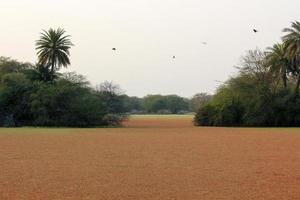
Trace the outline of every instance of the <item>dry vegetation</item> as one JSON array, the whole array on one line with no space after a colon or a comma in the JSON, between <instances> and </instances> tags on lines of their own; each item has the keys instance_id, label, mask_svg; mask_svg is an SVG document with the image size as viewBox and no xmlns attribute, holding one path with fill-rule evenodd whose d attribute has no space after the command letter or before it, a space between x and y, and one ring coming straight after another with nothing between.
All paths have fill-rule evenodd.
<instances>
[{"instance_id":1,"label":"dry vegetation","mask_svg":"<svg viewBox=\"0 0 300 200\"><path fill-rule=\"evenodd\" d=\"M300 129L249 129L227 128L200 128L192 126L191 117L163 117L157 118L144 116L134 117L126 123L125 128L98 129L33 129L29 128L15 129L0 129L0 200L56 200L61 199L68 200L97 200L101 199L110 200L126 200L139 199L164 200L173 199L188 200L211 199L241 199L245 200L260 199L300 199Z\"/></svg>"}]
</instances>

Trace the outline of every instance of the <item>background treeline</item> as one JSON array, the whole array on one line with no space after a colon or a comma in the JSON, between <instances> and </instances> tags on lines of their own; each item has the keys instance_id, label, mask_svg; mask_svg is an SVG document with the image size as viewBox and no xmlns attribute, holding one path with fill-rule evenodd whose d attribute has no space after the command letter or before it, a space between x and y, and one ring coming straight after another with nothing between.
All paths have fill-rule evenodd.
<instances>
[{"instance_id":1,"label":"background treeline","mask_svg":"<svg viewBox=\"0 0 300 200\"><path fill-rule=\"evenodd\" d=\"M142 98L136 97L131 97L125 94L117 84L106 81L93 88L85 77L74 72L62 73L54 72L53 77L50 69L37 64L24 63L5 57L0 57L0 126L12 127L17 126L59 126L80 127L103 126L111 126L118 125L130 114L183 114L196 111L204 104L211 99L210 95L203 93L197 94L190 99L181 97L176 95L148 95Z\"/></svg>"},{"instance_id":2,"label":"background treeline","mask_svg":"<svg viewBox=\"0 0 300 200\"><path fill-rule=\"evenodd\" d=\"M300 74L300 22L293 22L291 28L284 29L285 35L282 42L274 45L265 51L256 50L250 51L243 57L238 69L237 75L231 78L219 88L213 98L199 109L194 120L196 125L209 126L300 126L300 100L299 96Z\"/></svg>"},{"instance_id":3,"label":"background treeline","mask_svg":"<svg viewBox=\"0 0 300 200\"><path fill-rule=\"evenodd\" d=\"M187 98L181 97L177 95L148 95L142 98L136 97L130 97L126 95L121 96L123 99L125 112L132 114L184 114L188 113L195 112L203 105L209 100L210 100L212 96L205 93L200 93L195 95L191 98Z\"/></svg>"}]
</instances>

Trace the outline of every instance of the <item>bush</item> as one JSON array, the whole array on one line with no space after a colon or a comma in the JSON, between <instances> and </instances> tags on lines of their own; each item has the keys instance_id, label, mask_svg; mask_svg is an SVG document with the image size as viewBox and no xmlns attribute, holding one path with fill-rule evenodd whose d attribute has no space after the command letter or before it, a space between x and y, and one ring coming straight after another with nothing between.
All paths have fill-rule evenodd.
<instances>
[{"instance_id":1,"label":"bush","mask_svg":"<svg viewBox=\"0 0 300 200\"><path fill-rule=\"evenodd\" d=\"M122 122L126 119L127 119L127 116L126 115L114 114L107 114L103 117L103 121L105 125L110 126L117 126L121 125Z\"/></svg>"},{"instance_id":2,"label":"bush","mask_svg":"<svg viewBox=\"0 0 300 200\"><path fill-rule=\"evenodd\" d=\"M2 126L5 127L16 127L16 124L13 116L11 115L9 115L4 118Z\"/></svg>"},{"instance_id":3,"label":"bush","mask_svg":"<svg viewBox=\"0 0 300 200\"><path fill-rule=\"evenodd\" d=\"M208 104L208 105L201 107L196 114L194 118L194 124L198 126L213 126L217 125L216 121L214 119L217 115L217 111L214 106Z\"/></svg>"}]
</instances>

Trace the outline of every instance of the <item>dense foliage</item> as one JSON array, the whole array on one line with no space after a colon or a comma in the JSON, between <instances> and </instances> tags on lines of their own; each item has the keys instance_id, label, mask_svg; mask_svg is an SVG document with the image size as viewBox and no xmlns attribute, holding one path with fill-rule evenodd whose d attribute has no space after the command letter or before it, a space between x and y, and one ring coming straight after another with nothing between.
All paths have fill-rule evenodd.
<instances>
[{"instance_id":1,"label":"dense foliage","mask_svg":"<svg viewBox=\"0 0 300 200\"><path fill-rule=\"evenodd\" d=\"M48 82L42 77L38 76L40 69L30 64L22 63L6 58L0 57L0 126L68 126L81 127L115 125L120 123L123 119L124 113L121 107L121 96L114 93L114 91L107 92L101 91L97 91L89 87L88 82L81 76L74 73L60 74L55 74L56 79L52 82ZM112 98L117 99L115 103Z\"/></svg>"},{"instance_id":2,"label":"dense foliage","mask_svg":"<svg viewBox=\"0 0 300 200\"><path fill-rule=\"evenodd\" d=\"M202 93L203 94L198 94L194 96L194 97L190 99L181 97L177 95L148 95L142 98L136 97L130 97L126 95L123 95L124 107L126 112L134 114L183 114L196 111L195 108L199 108L210 96L206 94Z\"/></svg>"},{"instance_id":3,"label":"dense foliage","mask_svg":"<svg viewBox=\"0 0 300 200\"><path fill-rule=\"evenodd\" d=\"M283 37L283 44L277 44L263 52L258 50L250 51L242 58L238 73L235 77L230 78L225 84L221 86L211 100L199 109L194 120L196 125L207 126L300 126L300 100L299 96L300 74L300 22L294 22L291 27L283 30L288 34Z\"/></svg>"},{"instance_id":4,"label":"dense foliage","mask_svg":"<svg viewBox=\"0 0 300 200\"><path fill-rule=\"evenodd\" d=\"M177 114L181 112L187 111L189 109L189 105L187 101L183 98L176 95L169 95L165 96L159 95L149 95L143 98L143 106L147 113L151 113L168 114Z\"/></svg>"}]
</instances>

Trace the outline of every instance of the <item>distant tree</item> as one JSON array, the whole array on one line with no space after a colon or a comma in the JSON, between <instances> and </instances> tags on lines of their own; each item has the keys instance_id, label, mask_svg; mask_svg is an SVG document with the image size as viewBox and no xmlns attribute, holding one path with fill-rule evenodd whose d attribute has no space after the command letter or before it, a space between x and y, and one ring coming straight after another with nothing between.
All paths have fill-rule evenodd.
<instances>
[{"instance_id":1,"label":"distant tree","mask_svg":"<svg viewBox=\"0 0 300 200\"><path fill-rule=\"evenodd\" d=\"M69 35L65 35L65 30L60 28L56 30L51 28L47 31L43 31L39 40L36 41L36 48L38 56L38 63L42 66L50 68L51 76L51 81L53 81L55 72L61 68L62 67L67 67L70 63L69 57L70 55L69 49L73 46Z\"/></svg>"},{"instance_id":2,"label":"distant tree","mask_svg":"<svg viewBox=\"0 0 300 200\"><path fill-rule=\"evenodd\" d=\"M165 110L167 109L167 105L166 101L163 100L163 96L161 95L148 95L143 98L143 106L145 110L149 113L159 113L157 112L161 110Z\"/></svg>"},{"instance_id":3,"label":"distant tree","mask_svg":"<svg viewBox=\"0 0 300 200\"><path fill-rule=\"evenodd\" d=\"M199 94L195 94L191 99L190 102L191 110L195 112L196 112L203 106L209 102L212 98L212 96L206 93L197 93Z\"/></svg>"},{"instance_id":4,"label":"distant tree","mask_svg":"<svg viewBox=\"0 0 300 200\"><path fill-rule=\"evenodd\" d=\"M187 100L182 97L181 97L177 95L167 95L162 98L166 103L166 110L168 110L173 114L177 114L181 111L185 111L185 112L189 110L189 104Z\"/></svg>"},{"instance_id":5,"label":"distant tree","mask_svg":"<svg viewBox=\"0 0 300 200\"><path fill-rule=\"evenodd\" d=\"M142 103L142 99L138 97L131 97L127 95L123 94L124 95L121 95L122 100L124 104L122 105L124 105L124 109L126 112L135 113L141 113L143 112Z\"/></svg>"},{"instance_id":6,"label":"distant tree","mask_svg":"<svg viewBox=\"0 0 300 200\"><path fill-rule=\"evenodd\" d=\"M142 99L144 110L148 112L148 113L152 113L167 114L165 113L172 114L177 114L181 112L185 112L189 110L189 103L187 99L180 97L176 95L168 95L164 96L162 95L147 95Z\"/></svg>"}]
</instances>

